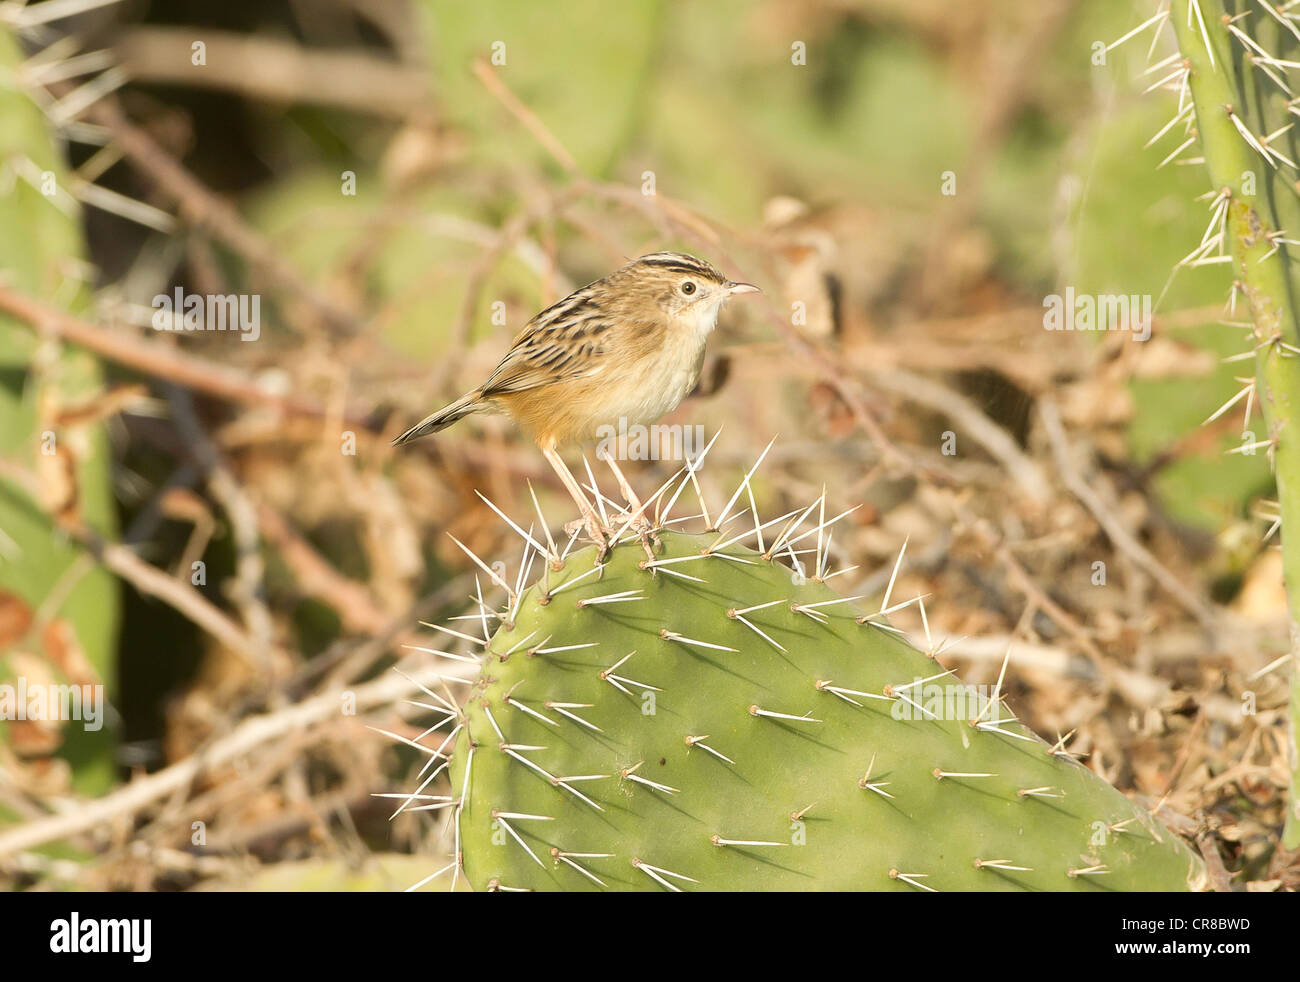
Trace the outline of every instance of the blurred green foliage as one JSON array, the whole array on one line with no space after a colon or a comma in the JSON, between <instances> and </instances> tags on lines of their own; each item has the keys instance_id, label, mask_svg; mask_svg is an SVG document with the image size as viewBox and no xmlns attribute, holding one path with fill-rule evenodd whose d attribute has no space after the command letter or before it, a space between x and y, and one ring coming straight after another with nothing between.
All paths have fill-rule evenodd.
<instances>
[{"instance_id":1,"label":"blurred green foliage","mask_svg":"<svg viewBox=\"0 0 1300 982\"><path fill-rule=\"evenodd\" d=\"M1247 348L1242 329L1219 325L1231 278L1225 265L1174 269L1199 241L1209 219L1209 208L1192 200L1209 190L1202 168L1170 164L1157 171L1156 166L1185 138L1178 126L1152 147L1142 148L1176 111L1174 100L1163 91L1121 104L1102 114L1080 153L1087 156L1079 170L1082 190L1074 215L1073 284L1077 291L1096 294L1149 294L1156 301L1155 316L1182 310L1217 310L1202 324L1168 336L1226 358ZM1174 518L1208 530L1221 528L1230 517L1238 516L1271 481L1251 457L1223 456L1224 451L1241 445L1239 435L1227 434L1216 447L1185 453L1159 471L1155 487ZM1241 388L1233 377L1244 373L1239 365L1220 363L1210 376L1136 379L1130 384L1137 408L1128 430L1133 461L1140 466L1194 432L1227 399ZM1133 89L1135 72L1125 72L1115 83ZM1261 423L1257 414L1251 424L1261 434ZM1240 406L1229 418L1241 419ZM1145 36L1134 44L1145 47ZM1196 155L1194 147L1182 156Z\"/></svg>"},{"instance_id":2,"label":"blurred green foliage","mask_svg":"<svg viewBox=\"0 0 1300 982\"><path fill-rule=\"evenodd\" d=\"M763 203L774 194L795 194L816 205L864 203L883 212L882 226L862 234L906 239L895 223L936 221L949 202L937 193L943 171L957 172L959 193L977 193L976 216L992 236L998 277L1032 303L1069 285L1082 294L1146 294L1162 298L1156 314L1222 303L1228 282L1221 266L1171 272L1202 232L1207 215L1191 200L1206 189L1197 167L1155 166L1181 138L1179 127L1150 150L1142 147L1173 112L1167 93L1141 94L1148 34L1130 41L1096 65L1096 45L1118 38L1137 23L1130 3L1080 4L1017 86L1017 102L970 192L962 180L975 155L987 89L968 51L963 59L866 5L831 22L810 22L802 39L764 8L736 0L688 5L642 0L613 4L584 0L542 5L424 0L418 6L429 42L436 97L448 123L465 136L460 170L405 204L370 271L368 303L385 312L382 329L397 350L434 364L464 313L467 268L483 245L438 232L440 218L495 222L521 204L492 174L546 172L562 183L562 173L543 147L484 89L471 67L483 59L561 142L587 174L639 186L650 169L660 190L739 228L757 224ZM361 173L356 198L341 197L337 173L300 174L257 197L257 221L314 274L338 267L362 230L385 218L376 173ZM1235 390L1232 365L1205 379L1135 380L1131 447L1139 466L1188 434ZM1198 451L1160 469L1157 487L1175 518L1211 529L1242 510L1261 482L1251 463ZM508 297L510 334L543 302L534 275L508 257L484 286L470 336L488 336L489 299ZM1241 348L1235 332L1211 323L1178 336L1223 356ZM792 44L806 42L806 64L792 63Z\"/></svg>"},{"instance_id":3,"label":"blurred green foliage","mask_svg":"<svg viewBox=\"0 0 1300 982\"><path fill-rule=\"evenodd\" d=\"M986 94L969 51L960 59L902 23L864 11L809 25L806 38L796 38L768 9L733 0L698 6L638 0L613 5L584 0L544 5L425 1L418 5L429 42L436 97L450 127L463 136L464 159L393 212L376 168L359 171L355 198L341 195L339 171L323 168L264 189L251 204L257 222L309 272L325 278L345 264L360 235L385 222L384 241L367 269L366 303L399 353L435 364L464 318L468 276L485 243L454 231L455 222L479 223L484 236L526 203L514 197L543 171L560 185L566 179L547 151L491 95L472 71L476 60L492 63L499 77L573 155L583 173L640 187L649 169L660 191L737 227L754 227L772 194L794 194L817 206L867 205L881 221L861 234L908 242L907 224L937 222L950 202L937 192L943 171L956 171L958 194L978 194L974 215L991 237L997 278L1031 304L1067 286L1089 294L1147 294L1160 299L1156 314L1222 304L1228 280L1224 267L1172 270L1198 240L1209 214L1192 200L1206 190L1199 168L1158 164L1183 137L1178 126L1151 149L1143 146L1174 112L1167 92L1144 94L1147 35L1135 38L1096 64L1096 47L1135 27L1135 12L1125 2L1080 5L1018 83L1016 103L984 159L977 157ZM1134 380L1130 450L1139 467L1187 436L1237 388L1232 364L1207 377ZM1181 455L1156 473L1157 488L1174 518L1211 530L1243 510L1262 485L1253 463L1203 449ZM512 333L545 301L535 275L508 255L487 279L468 328L470 338ZM1224 356L1240 351L1238 332L1211 322L1179 331L1178 339ZM504 297L510 310L506 329L491 326L489 303ZM806 64L791 63L796 40L806 42ZM976 159L982 159L977 184L964 183ZM561 242L580 239L560 224ZM1220 449L1241 443L1229 433Z\"/></svg>"}]
</instances>

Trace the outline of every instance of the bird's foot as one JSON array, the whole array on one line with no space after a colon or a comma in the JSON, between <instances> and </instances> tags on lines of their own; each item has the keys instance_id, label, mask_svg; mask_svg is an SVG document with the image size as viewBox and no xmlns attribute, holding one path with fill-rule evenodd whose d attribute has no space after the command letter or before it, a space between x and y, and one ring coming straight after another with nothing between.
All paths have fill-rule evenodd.
<instances>
[{"instance_id":1,"label":"bird's foot","mask_svg":"<svg viewBox=\"0 0 1300 982\"><path fill-rule=\"evenodd\" d=\"M657 534L657 530L644 518L640 518L633 524L632 529L636 535L646 555L648 562L653 563L658 558L657 551L662 544Z\"/></svg>"},{"instance_id":2,"label":"bird's foot","mask_svg":"<svg viewBox=\"0 0 1300 982\"><path fill-rule=\"evenodd\" d=\"M585 530L589 539L598 546L597 563L603 565L609 554L611 547L611 543L604 527L594 517L574 519L563 526L566 535L573 536L581 529Z\"/></svg>"}]
</instances>

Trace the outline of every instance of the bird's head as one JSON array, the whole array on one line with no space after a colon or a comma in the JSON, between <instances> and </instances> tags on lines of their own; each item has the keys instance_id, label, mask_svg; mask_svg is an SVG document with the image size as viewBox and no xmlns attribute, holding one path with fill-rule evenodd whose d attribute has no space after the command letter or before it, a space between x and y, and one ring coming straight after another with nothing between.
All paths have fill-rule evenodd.
<instances>
[{"instance_id":1,"label":"bird's head","mask_svg":"<svg viewBox=\"0 0 1300 982\"><path fill-rule=\"evenodd\" d=\"M707 334L715 326L719 309L730 297L760 291L750 283L730 281L709 263L684 253L658 252L641 257L628 264L616 273L627 296L639 304L654 305L666 321L684 326L701 334Z\"/></svg>"}]
</instances>

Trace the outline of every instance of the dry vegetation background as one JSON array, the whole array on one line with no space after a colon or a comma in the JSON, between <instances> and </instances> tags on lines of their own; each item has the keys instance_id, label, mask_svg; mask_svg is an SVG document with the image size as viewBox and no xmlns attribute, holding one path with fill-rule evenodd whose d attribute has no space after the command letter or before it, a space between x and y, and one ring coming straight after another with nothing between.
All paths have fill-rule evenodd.
<instances>
[{"instance_id":1,"label":"dry vegetation background","mask_svg":"<svg viewBox=\"0 0 1300 982\"><path fill-rule=\"evenodd\" d=\"M932 643L969 682L993 683L1010 641L1009 702L1023 719L1199 844L1219 888L1295 889L1300 865L1276 846L1286 781L1284 679L1266 669L1288 650L1279 555L1268 540L1271 479L1263 457L1223 454L1242 443L1242 406L1200 425L1237 387L1231 362L1245 334L1224 310L1229 278L1221 266L1170 273L1206 226L1201 168L1159 164L1178 140L1143 146L1173 112L1167 92L1145 93L1145 36L1094 61L1094 42L1114 40L1152 14L1147 0L787 0L522 4L441 0L293 0L283 3L124 0L18 33L28 57L51 45L42 69L15 75L56 120L87 245L77 277L95 290L80 306L0 275L0 340L29 354L2 382L29 404L50 359L69 346L93 350L103 369L77 400L39 407L40 418L104 464L72 490L32 467L30 446L8 439L2 480L27 489L50 516L49 550L0 557L0 671L104 681L114 714L97 739L31 723L0 723L0 879L24 888L405 888L448 861L440 813L401 814L380 793L412 788L425 758L366 727L417 737L422 718L392 666L426 640L416 621L463 613L474 590L473 569L447 532L488 558L515 559L517 541L474 491L526 523L531 480L549 517L571 517L563 492L535 449L500 420L472 421L399 453L387 445L398 431L484 376L534 311L637 254L669 247L696 253L766 292L724 313L700 389L668 421L723 429L703 481L720 502L773 436L781 435L753 485L769 517L827 495L828 515L862 503L834 535L843 594L879 596L906 541L895 597L924 594ZM1159 296L1152 339L1045 332L1043 298L1065 290ZM258 294L262 336L155 333L150 299L178 286L196 294ZM630 464L634 485L657 488L676 463ZM0 129L0 162L21 177L21 148ZM894 619L925 646L925 628L915 605ZM98 51L82 75L50 68ZM29 248L0 227L11 258Z\"/></svg>"}]
</instances>

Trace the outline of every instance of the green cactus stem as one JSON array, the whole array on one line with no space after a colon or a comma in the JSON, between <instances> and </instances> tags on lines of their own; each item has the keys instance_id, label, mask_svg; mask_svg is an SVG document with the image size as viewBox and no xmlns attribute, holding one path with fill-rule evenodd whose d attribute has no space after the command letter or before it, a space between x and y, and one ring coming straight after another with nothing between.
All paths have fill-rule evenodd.
<instances>
[{"instance_id":1,"label":"green cactus stem","mask_svg":"<svg viewBox=\"0 0 1300 982\"><path fill-rule=\"evenodd\" d=\"M116 524L107 430L102 422L62 423L60 417L91 404L104 388L99 364L89 352L52 343L0 311L0 458L21 474L36 476L35 490L18 477L0 476L0 535L7 543L0 556L0 596L28 621L22 637L0 651L0 684L17 682L16 654L38 659L58 677L45 636L57 629L95 671L59 681L82 685L103 681L112 686L118 615L116 580L103 568L82 569L84 552L64 538L48 512L57 510L108 536ZM85 312L90 303L80 217L72 179L56 145L55 134L40 105L23 88L24 57L16 38L0 25L0 197L0 274L6 287L46 298L53 305L72 312ZM114 783L113 726L94 731L70 723L61 728L58 752L70 765L78 791L101 794ZM13 727L0 727L0 745L10 740ZM58 473L57 481L42 482L38 475ZM0 805L0 825L11 817ZM65 497L54 488L73 489ZM48 610L50 597L62 598Z\"/></svg>"},{"instance_id":2,"label":"green cactus stem","mask_svg":"<svg viewBox=\"0 0 1300 982\"><path fill-rule=\"evenodd\" d=\"M1300 407L1300 334L1296 321L1295 290L1300 281L1293 248L1282 239L1300 230L1300 201L1296 188L1296 138L1287 132L1268 138L1295 118L1288 113L1289 96L1275 79L1285 81L1286 67L1268 65L1250 44L1279 58L1295 60L1300 49L1300 37L1259 6L1204 0L1173 0L1170 15L1187 72L1187 86L1195 111L1195 124L1214 192L1225 202L1224 227L1235 280L1233 287L1244 298L1252 317L1255 352L1255 398L1262 411L1279 495L1285 580L1291 621L1291 670L1289 758L1291 781L1283 843L1288 849L1300 846L1300 758L1296 745L1296 727L1300 717L1300 516L1300 424L1295 418Z\"/></svg>"}]
</instances>

